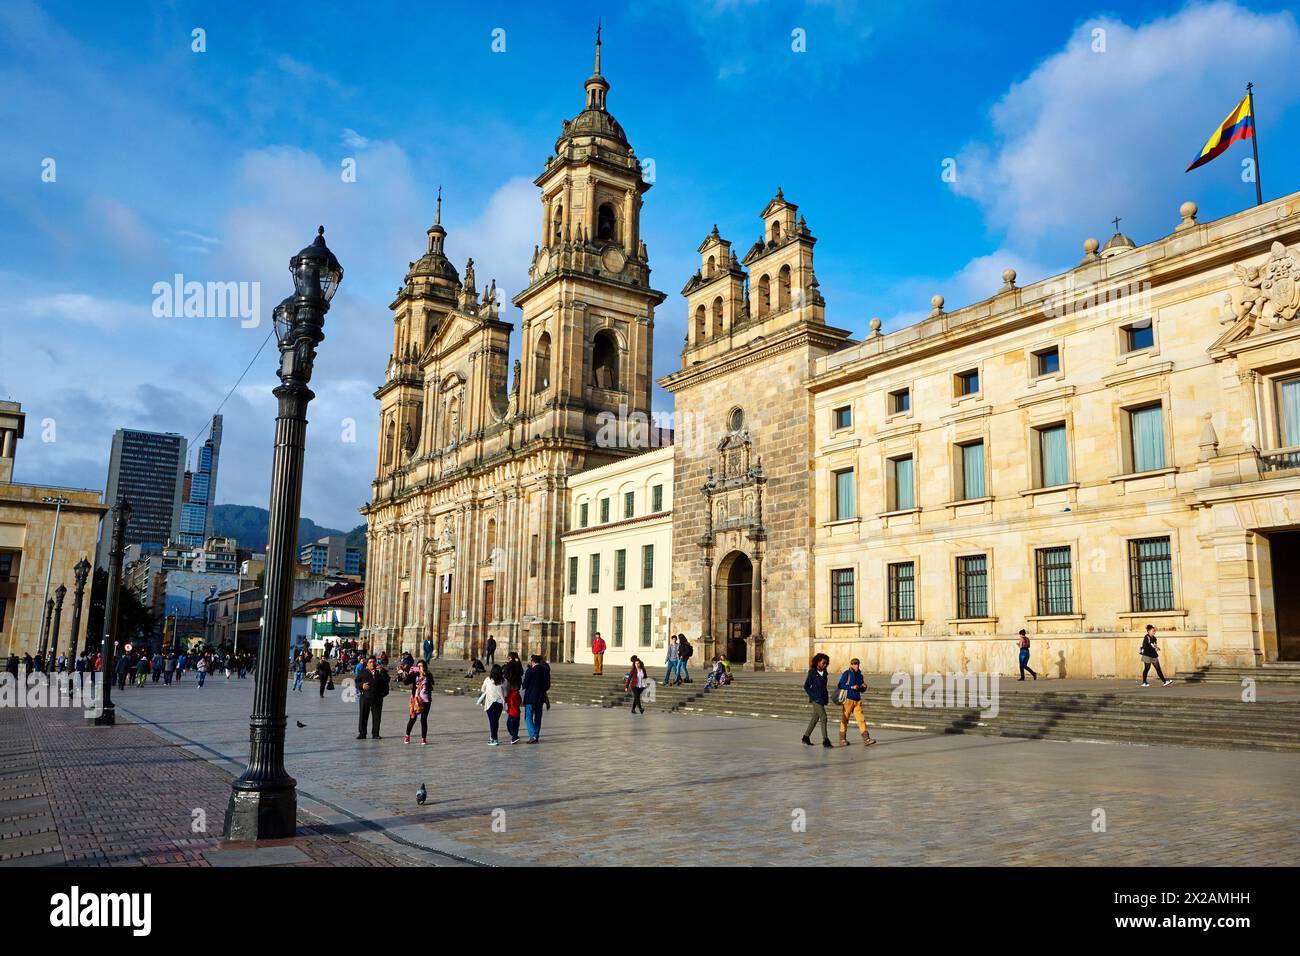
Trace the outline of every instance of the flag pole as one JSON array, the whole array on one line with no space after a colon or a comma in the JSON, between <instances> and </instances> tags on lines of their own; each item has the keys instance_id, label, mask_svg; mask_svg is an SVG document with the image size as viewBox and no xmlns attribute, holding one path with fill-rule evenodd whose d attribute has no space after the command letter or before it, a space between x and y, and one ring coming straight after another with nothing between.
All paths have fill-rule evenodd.
<instances>
[{"instance_id":1,"label":"flag pole","mask_svg":"<svg viewBox=\"0 0 1300 956\"><path fill-rule=\"evenodd\" d=\"M1248 98L1252 121L1252 148L1253 152L1257 206L1262 204L1262 190L1260 176L1260 168L1258 150L1258 123L1253 101L1253 83L1248 82L1247 87Z\"/></svg>"}]
</instances>

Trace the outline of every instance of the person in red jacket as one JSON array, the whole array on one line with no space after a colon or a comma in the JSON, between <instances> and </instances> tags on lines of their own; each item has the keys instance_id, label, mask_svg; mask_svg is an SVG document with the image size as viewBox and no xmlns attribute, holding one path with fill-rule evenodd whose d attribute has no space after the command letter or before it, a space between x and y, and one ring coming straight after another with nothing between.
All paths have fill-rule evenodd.
<instances>
[{"instance_id":1,"label":"person in red jacket","mask_svg":"<svg viewBox=\"0 0 1300 956\"><path fill-rule=\"evenodd\" d=\"M598 631L594 636L592 644L592 651L594 660L593 671L593 676L603 676L603 658L606 648L606 644Z\"/></svg>"}]
</instances>

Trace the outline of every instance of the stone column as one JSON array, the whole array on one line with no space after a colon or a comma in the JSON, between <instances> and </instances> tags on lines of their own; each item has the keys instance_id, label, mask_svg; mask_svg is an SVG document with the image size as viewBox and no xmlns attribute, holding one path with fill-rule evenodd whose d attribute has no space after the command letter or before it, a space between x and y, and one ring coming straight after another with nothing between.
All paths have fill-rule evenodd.
<instances>
[{"instance_id":1,"label":"stone column","mask_svg":"<svg viewBox=\"0 0 1300 956\"><path fill-rule=\"evenodd\" d=\"M710 660L716 653L714 637L712 633L713 618L712 599L713 582L712 577L712 568L713 562L711 556L706 552L701 559L701 566L703 571L702 588L701 640L705 647L705 657Z\"/></svg>"},{"instance_id":2,"label":"stone column","mask_svg":"<svg viewBox=\"0 0 1300 956\"><path fill-rule=\"evenodd\" d=\"M753 671L765 670L763 654L763 613L762 580L763 554L758 551L754 554L751 605L751 658Z\"/></svg>"},{"instance_id":3,"label":"stone column","mask_svg":"<svg viewBox=\"0 0 1300 956\"><path fill-rule=\"evenodd\" d=\"M623 229L624 233L623 240L624 251L630 259L635 255L633 220L634 222L634 190L630 188L625 193L623 208Z\"/></svg>"}]
</instances>

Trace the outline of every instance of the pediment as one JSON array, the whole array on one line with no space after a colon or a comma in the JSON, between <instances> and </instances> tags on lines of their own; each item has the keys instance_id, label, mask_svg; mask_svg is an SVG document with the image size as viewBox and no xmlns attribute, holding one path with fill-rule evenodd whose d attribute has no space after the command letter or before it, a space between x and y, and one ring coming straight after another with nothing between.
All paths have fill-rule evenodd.
<instances>
[{"instance_id":1,"label":"pediment","mask_svg":"<svg viewBox=\"0 0 1300 956\"><path fill-rule=\"evenodd\" d=\"M435 358L445 359L458 348L463 346L481 327L481 323L476 319L453 310L445 315L423 353L422 362L426 362Z\"/></svg>"}]
</instances>

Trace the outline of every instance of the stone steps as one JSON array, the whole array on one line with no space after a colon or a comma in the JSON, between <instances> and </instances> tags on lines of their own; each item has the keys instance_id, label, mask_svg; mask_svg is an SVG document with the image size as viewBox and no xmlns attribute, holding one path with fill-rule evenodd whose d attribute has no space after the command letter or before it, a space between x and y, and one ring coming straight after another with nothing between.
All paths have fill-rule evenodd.
<instances>
[{"instance_id":1,"label":"stone steps","mask_svg":"<svg viewBox=\"0 0 1300 956\"><path fill-rule=\"evenodd\" d=\"M1159 688L1118 693L1018 693L1001 695L998 715L986 721L975 708L893 707L890 688L875 684L864 697L870 725L935 733L970 733L1015 737L1300 752L1300 702L1246 704L1232 699L1161 695ZM746 681L705 692L702 679L682 686L656 686L655 702L647 702L648 709L698 715L755 717L805 722L810 714L801 686L793 679L787 685L772 680ZM621 673L599 676L552 671L551 702L604 707L627 707L632 696L623 689ZM434 664L435 688L450 694L475 694L483 678L465 678L463 663ZM832 729L839 723L835 704L827 707Z\"/></svg>"},{"instance_id":2,"label":"stone steps","mask_svg":"<svg viewBox=\"0 0 1300 956\"><path fill-rule=\"evenodd\" d=\"M1178 680L1190 683L1239 683L1245 679L1251 679L1258 683L1292 685L1300 686L1300 662L1271 662L1259 667L1231 667L1207 666L1194 671L1179 672L1176 676Z\"/></svg>"}]
</instances>

